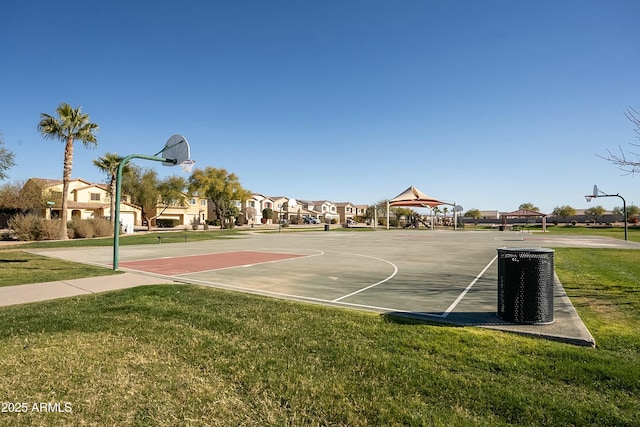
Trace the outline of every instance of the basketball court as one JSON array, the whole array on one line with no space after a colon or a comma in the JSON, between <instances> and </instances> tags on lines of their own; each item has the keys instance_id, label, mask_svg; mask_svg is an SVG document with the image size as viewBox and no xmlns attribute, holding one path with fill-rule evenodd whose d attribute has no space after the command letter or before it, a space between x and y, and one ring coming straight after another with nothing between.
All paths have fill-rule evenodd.
<instances>
[{"instance_id":1,"label":"basketball court","mask_svg":"<svg viewBox=\"0 0 640 427\"><path fill-rule=\"evenodd\" d=\"M628 247L638 249L640 245L611 239L588 237L552 237L534 233L480 231L476 232L393 230L370 232L314 232L250 233L233 239L135 246L121 246L119 266L122 270L184 282L275 297L411 317L424 320L494 328L588 345L593 339L575 313L560 284L556 283L554 323L550 325L515 325L502 321L496 316L497 292L497 247ZM38 254L111 268L112 264L112 247L32 250Z\"/></svg>"}]
</instances>

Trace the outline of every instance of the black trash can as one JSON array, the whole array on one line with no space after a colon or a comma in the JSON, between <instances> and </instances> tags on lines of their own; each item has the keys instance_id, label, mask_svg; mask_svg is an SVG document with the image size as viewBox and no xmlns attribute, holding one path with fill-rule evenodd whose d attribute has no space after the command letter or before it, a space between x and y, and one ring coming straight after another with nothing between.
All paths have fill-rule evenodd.
<instances>
[{"instance_id":1,"label":"black trash can","mask_svg":"<svg viewBox=\"0 0 640 427\"><path fill-rule=\"evenodd\" d=\"M324 227L324 231L329 231L330 229L330 228L329 224L325 224Z\"/></svg>"},{"instance_id":2,"label":"black trash can","mask_svg":"<svg viewBox=\"0 0 640 427\"><path fill-rule=\"evenodd\" d=\"M554 307L554 250L545 248L500 248L498 252L498 317L509 322L521 324L548 324L554 321L553 313Z\"/></svg>"}]
</instances>

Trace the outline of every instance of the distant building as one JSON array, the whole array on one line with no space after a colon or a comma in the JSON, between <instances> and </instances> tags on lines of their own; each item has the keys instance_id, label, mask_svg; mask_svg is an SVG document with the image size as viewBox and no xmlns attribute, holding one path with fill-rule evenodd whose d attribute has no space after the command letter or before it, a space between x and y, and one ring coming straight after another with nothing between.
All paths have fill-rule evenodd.
<instances>
[{"instance_id":1,"label":"distant building","mask_svg":"<svg viewBox=\"0 0 640 427\"><path fill-rule=\"evenodd\" d=\"M69 183L67 198L68 202L67 211L67 218L71 219L76 218L84 219L99 218L109 218L112 214L110 206L110 189L108 185L101 183L93 183L79 179L72 179ZM49 199L47 205L33 212L47 219L61 218L61 205L63 185L63 180L37 178L31 178L41 186ZM128 202L128 196L123 196L120 205L120 219L122 224L132 225L141 223L141 208Z\"/></svg>"}]
</instances>

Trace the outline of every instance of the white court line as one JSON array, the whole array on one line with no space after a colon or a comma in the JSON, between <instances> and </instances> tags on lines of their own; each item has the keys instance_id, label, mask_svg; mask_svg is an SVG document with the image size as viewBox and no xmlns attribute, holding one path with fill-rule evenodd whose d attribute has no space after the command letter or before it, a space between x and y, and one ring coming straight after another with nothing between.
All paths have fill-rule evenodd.
<instances>
[{"instance_id":1,"label":"white court line","mask_svg":"<svg viewBox=\"0 0 640 427\"><path fill-rule=\"evenodd\" d=\"M176 256L172 255L159 257L148 258L144 258L128 260L120 260L120 263L152 261L162 259L182 259L189 258L212 255L225 255L244 252L263 253L268 253L290 255L300 255L303 257L312 256L316 256L312 254L311 255L303 254L293 254L290 252L274 252L270 249L262 249L258 250L254 249L244 249L240 250L217 252L213 252L195 253L187 255L180 255ZM309 249L316 252L323 252L318 250ZM224 267L227 268L233 268L237 266L231 267ZM275 262L273 261L264 261L267 262ZM283 260L290 259L291 258L287 258ZM301 249L304 250L310 250L308 249ZM279 259L274 261L280 261Z\"/></svg>"},{"instance_id":2,"label":"white court line","mask_svg":"<svg viewBox=\"0 0 640 427\"><path fill-rule=\"evenodd\" d=\"M389 264L394 268L394 272L386 278L380 281L361 289L330 301L333 302L338 302L343 299L347 298L362 292L379 285L393 278L397 274L398 270L397 266L391 262L381 258L370 256L355 254L350 254L382 261Z\"/></svg>"},{"instance_id":3,"label":"white court line","mask_svg":"<svg viewBox=\"0 0 640 427\"><path fill-rule=\"evenodd\" d=\"M335 304L339 306L347 306L387 312L397 312L419 314L424 316L437 317L441 318L445 316L440 314L428 313L416 313L408 310L376 306L343 302L337 302L334 300L328 300L320 298L309 297L284 293L239 286L190 278L172 277L175 281L187 284L196 284L216 288L225 288L254 294L279 297L295 300L303 300L326 304Z\"/></svg>"},{"instance_id":4,"label":"white court line","mask_svg":"<svg viewBox=\"0 0 640 427\"><path fill-rule=\"evenodd\" d=\"M474 279L470 283L456 299L443 313L441 317L446 318L449 313L453 311L457 305L464 297L475 284L482 276L495 261L499 257L496 255Z\"/></svg>"}]
</instances>

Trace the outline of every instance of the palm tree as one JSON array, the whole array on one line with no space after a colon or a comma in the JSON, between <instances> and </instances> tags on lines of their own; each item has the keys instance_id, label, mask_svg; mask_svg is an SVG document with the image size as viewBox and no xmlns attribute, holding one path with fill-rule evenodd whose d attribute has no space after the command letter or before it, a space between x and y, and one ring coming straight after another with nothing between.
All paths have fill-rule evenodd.
<instances>
[{"instance_id":1,"label":"palm tree","mask_svg":"<svg viewBox=\"0 0 640 427\"><path fill-rule=\"evenodd\" d=\"M438 208L437 206L433 208L432 211L435 217L435 225L438 226L439 226L439 216L438 216L441 211L439 207Z\"/></svg>"},{"instance_id":2,"label":"palm tree","mask_svg":"<svg viewBox=\"0 0 640 427\"><path fill-rule=\"evenodd\" d=\"M57 139L65 143L61 216L62 224L59 238L62 240L68 239L67 230L67 217L68 195L69 183L71 179L73 156L73 144L75 140L80 140L86 148L97 146L97 139L94 133L98 131L98 125L94 123L89 122L89 115L81 112L81 107L74 109L69 104L61 103L56 110L58 118L45 113L41 113L41 119L38 125L38 129L45 139Z\"/></svg>"},{"instance_id":3,"label":"palm tree","mask_svg":"<svg viewBox=\"0 0 640 427\"><path fill-rule=\"evenodd\" d=\"M119 165L123 158L117 155L117 153L105 153L105 155L93 161L94 166L107 175L108 182L110 189L110 222L113 222L115 207L117 172ZM123 174L128 172L129 169L128 164L123 167Z\"/></svg>"}]
</instances>

